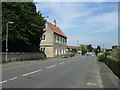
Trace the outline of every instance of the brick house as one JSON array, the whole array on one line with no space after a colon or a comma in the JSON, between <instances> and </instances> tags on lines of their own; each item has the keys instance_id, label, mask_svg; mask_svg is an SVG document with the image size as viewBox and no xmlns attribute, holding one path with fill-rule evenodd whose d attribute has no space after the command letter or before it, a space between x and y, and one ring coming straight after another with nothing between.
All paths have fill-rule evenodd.
<instances>
[{"instance_id":1,"label":"brick house","mask_svg":"<svg viewBox=\"0 0 120 90\"><path fill-rule=\"evenodd\" d=\"M66 51L67 39L66 35L63 33L59 27L57 27L56 22L56 20L54 20L54 24L51 23L47 21L46 20L45 29L44 28L45 32L42 37L42 40L40 44L40 51L44 51L46 55L46 57L55 57L59 56L63 54L66 54Z\"/></svg>"}]
</instances>

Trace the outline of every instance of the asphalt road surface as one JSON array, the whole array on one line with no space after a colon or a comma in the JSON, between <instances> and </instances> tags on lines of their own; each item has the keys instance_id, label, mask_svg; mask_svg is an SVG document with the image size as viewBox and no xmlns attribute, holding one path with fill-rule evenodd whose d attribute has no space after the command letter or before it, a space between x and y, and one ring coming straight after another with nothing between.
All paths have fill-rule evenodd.
<instances>
[{"instance_id":1,"label":"asphalt road surface","mask_svg":"<svg viewBox=\"0 0 120 90\"><path fill-rule=\"evenodd\" d=\"M2 66L2 81L0 81L0 84L2 84L2 88L118 88L118 79L104 63L97 62L97 60L95 56L74 56L76 57L68 58L57 58L40 61L29 61L15 62L4 64Z\"/></svg>"}]
</instances>

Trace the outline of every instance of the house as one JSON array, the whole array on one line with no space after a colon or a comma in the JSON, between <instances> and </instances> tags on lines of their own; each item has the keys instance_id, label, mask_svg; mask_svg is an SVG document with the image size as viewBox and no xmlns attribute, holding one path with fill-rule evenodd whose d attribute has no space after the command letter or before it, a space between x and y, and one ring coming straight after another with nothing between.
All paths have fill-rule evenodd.
<instances>
[{"instance_id":1,"label":"house","mask_svg":"<svg viewBox=\"0 0 120 90\"><path fill-rule=\"evenodd\" d=\"M67 46L67 50L68 52L72 52L76 54L80 54L81 52L81 51L80 47L72 46Z\"/></svg>"},{"instance_id":2,"label":"house","mask_svg":"<svg viewBox=\"0 0 120 90\"><path fill-rule=\"evenodd\" d=\"M112 51L116 50L120 50L120 46L115 45L113 46L112 47Z\"/></svg>"},{"instance_id":3,"label":"house","mask_svg":"<svg viewBox=\"0 0 120 90\"><path fill-rule=\"evenodd\" d=\"M44 52L46 55L46 57L55 57L63 55L61 54L66 54L66 49L67 41L67 37L56 24L56 20L54 20L54 24L51 23L47 21L46 20L45 29L44 28L45 32L42 37L42 40L40 44L40 51L44 51Z\"/></svg>"}]
</instances>

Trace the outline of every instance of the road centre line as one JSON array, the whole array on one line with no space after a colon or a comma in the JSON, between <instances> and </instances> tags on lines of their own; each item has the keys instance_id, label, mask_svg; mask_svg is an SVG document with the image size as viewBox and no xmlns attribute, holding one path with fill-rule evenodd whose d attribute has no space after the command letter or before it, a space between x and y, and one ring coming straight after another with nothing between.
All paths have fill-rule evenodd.
<instances>
[{"instance_id":1,"label":"road centre line","mask_svg":"<svg viewBox=\"0 0 120 90\"><path fill-rule=\"evenodd\" d=\"M5 83L8 81L6 80L2 81L1 80L0 84Z\"/></svg>"},{"instance_id":2,"label":"road centre line","mask_svg":"<svg viewBox=\"0 0 120 90\"><path fill-rule=\"evenodd\" d=\"M66 62L60 62L62 63L58 63L60 64L64 64Z\"/></svg>"},{"instance_id":3,"label":"road centre line","mask_svg":"<svg viewBox=\"0 0 120 90\"><path fill-rule=\"evenodd\" d=\"M31 74L36 73L40 71L43 71L41 70L38 70L28 73L22 75L22 76L26 76Z\"/></svg>"},{"instance_id":4,"label":"road centre line","mask_svg":"<svg viewBox=\"0 0 120 90\"><path fill-rule=\"evenodd\" d=\"M47 69L50 68L57 66L55 65L51 65L53 66L48 66Z\"/></svg>"},{"instance_id":5,"label":"road centre line","mask_svg":"<svg viewBox=\"0 0 120 90\"><path fill-rule=\"evenodd\" d=\"M18 78L19 77L15 77L10 79L8 80L14 80Z\"/></svg>"}]
</instances>

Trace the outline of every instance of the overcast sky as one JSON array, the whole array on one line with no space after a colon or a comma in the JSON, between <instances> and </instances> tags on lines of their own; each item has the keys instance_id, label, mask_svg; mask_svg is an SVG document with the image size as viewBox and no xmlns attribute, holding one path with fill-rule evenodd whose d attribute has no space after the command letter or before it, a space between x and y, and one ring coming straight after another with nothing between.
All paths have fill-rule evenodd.
<instances>
[{"instance_id":1,"label":"overcast sky","mask_svg":"<svg viewBox=\"0 0 120 90\"><path fill-rule=\"evenodd\" d=\"M116 2L37 2L36 7L37 5L37 11L40 10L45 18L45 16L49 16L50 17L46 19L50 22L53 23L54 19L56 20L57 24L58 27L65 33L68 38L68 43L66 43L70 46L76 46L78 41L79 44L92 44L94 48L95 47L98 47L96 46L101 44L102 48L103 47L103 43L105 48L111 48L111 46L118 44L118 3Z\"/></svg>"}]
</instances>

